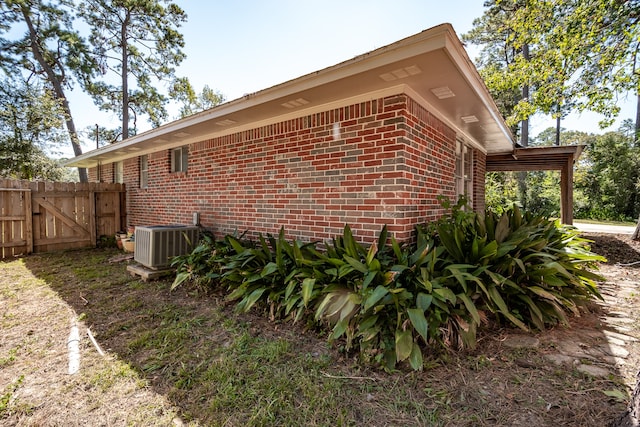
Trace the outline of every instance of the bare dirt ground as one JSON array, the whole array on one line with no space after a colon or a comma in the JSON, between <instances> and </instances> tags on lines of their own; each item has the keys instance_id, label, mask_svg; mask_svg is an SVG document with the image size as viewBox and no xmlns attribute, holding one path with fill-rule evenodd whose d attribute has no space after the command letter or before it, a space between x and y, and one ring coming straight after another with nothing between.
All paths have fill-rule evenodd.
<instances>
[{"instance_id":1,"label":"bare dirt ground","mask_svg":"<svg viewBox=\"0 0 640 427\"><path fill-rule=\"evenodd\" d=\"M205 425L236 426L253 425L486 426L604 426L624 409L640 363L640 259L640 244L622 235L592 234L592 250L609 258L599 271L607 280L600 286L606 301L593 303L567 328L561 326L529 335L496 324L481 334L478 348L470 352L439 354L426 361L424 372L401 371L389 374L364 367L303 325L271 322L259 312L240 316L218 295L201 295L194 289L183 288L169 293L170 279L144 283L126 274L126 262L108 262L120 254L111 248L37 255L0 263L0 425L36 426ZM81 365L79 373L70 375L67 342L72 323L79 326ZM89 327L106 356L101 356L88 338Z\"/></svg>"}]
</instances>

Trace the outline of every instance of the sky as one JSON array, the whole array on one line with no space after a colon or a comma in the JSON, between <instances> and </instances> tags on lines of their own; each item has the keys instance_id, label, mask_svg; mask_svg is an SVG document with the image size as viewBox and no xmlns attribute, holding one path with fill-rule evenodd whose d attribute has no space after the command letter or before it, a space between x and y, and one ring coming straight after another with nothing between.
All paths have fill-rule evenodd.
<instances>
[{"instance_id":1,"label":"sky","mask_svg":"<svg viewBox=\"0 0 640 427\"><path fill-rule=\"evenodd\" d=\"M188 20L178 29L184 36L186 58L177 69L176 75L188 77L198 92L206 85L222 93L229 101L347 60L445 22L451 23L459 36L471 30L474 19L481 16L484 10L482 0L324 0L320 2L305 0L173 0L188 14ZM71 105L77 128L82 129L99 123L103 126L111 122L117 123L117 118L109 114L98 112L89 98L74 93ZM596 133L602 132L598 127L599 116L594 114L572 115L562 123L564 128ZM533 117L530 133L533 137L548 127L556 125L551 118ZM635 97L624 102L621 119L635 117ZM478 47L467 46L469 57L476 59ZM149 128L147 124L138 123L141 131ZM95 148L94 144L86 144L84 151ZM174 108L172 116L177 115Z\"/></svg>"}]
</instances>

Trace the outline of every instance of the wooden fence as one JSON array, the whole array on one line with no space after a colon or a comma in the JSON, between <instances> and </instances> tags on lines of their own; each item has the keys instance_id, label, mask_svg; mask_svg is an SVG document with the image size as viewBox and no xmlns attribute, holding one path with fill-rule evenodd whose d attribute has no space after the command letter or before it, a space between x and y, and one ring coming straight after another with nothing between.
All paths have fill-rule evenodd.
<instances>
[{"instance_id":1,"label":"wooden fence","mask_svg":"<svg viewBox=\"0 0 640 427\"><path fill-rule=\"evenodd\" d=\"M40 182L0 179L0 258L6 258L23 254L96 246L98 239L102 236L114 236L116 232L124 228L126 220L125 197L125 186L121 184Z\"/></svg>"}]
</instances>

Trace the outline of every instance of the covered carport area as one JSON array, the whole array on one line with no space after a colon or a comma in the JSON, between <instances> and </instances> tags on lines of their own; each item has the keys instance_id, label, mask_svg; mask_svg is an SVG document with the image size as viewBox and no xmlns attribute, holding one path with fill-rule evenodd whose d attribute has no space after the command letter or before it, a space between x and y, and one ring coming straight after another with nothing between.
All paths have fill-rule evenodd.
<instances>
[{"instance_id":1,"label":"covered carport area","mask_svg":"<svg viewBox=\"0 0 640 427\"><path fill-rule=\"evenodd\" d=\"M561 174L560 188L561 192L561 220L563 224L573 225L573 166L584 149L584 145L574 145L570 146L557 146L516 148L512 153L498 154L488 154L486 161L486 172L559 170Z\"/></svg>"}]
</instances>

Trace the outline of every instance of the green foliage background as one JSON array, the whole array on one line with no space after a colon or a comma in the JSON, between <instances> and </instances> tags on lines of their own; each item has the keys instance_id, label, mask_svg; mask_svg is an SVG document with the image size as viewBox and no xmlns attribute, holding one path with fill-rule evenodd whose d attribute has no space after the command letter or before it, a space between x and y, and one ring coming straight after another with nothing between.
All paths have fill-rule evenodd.
<instances>
[{"instance_id":1,"label":"green foliage background","mask_svg":"<svg viewBox=\"0 0 640 427\"><path fill-rule=\"evenodd\" d=\"M578 219L588 219L622 221L636 221L640 214L640 146L633 136L633 124L627 120L619 130L597 135L571 131L561 132L561 140L569 144L584 144L585 148L580 158L574 166L574 217ZM531 212L556 217L560 216L560 173L555 171L524 172L524 188L518 186L518 173L486 173L486 202L488 207L497 212L502 212L514 203ZM551 136L556 130L550 128L531 141L532 146L552 145Z\"/></svg>"}]
</instances>

